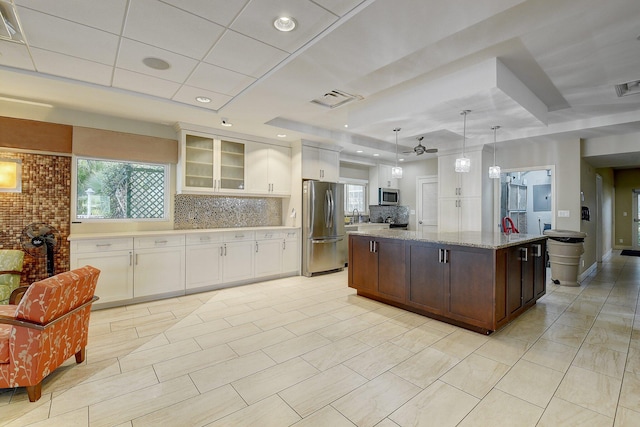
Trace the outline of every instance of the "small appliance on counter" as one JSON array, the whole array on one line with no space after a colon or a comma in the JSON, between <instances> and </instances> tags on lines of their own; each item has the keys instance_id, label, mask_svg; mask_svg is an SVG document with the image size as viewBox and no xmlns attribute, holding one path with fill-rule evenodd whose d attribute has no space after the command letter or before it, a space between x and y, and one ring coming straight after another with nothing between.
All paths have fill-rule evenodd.
<instances>
[{"instance_id":1,"label":"small appliance on counter","mask_svg":"<svg viewBox=\"0 0 640 427\"><path fill-rule=\"evenodd\" d=\"M399 206L399 195L400 191L399 189L385 188L378 188L378 205L385 206Z\"/></svg>"},{"instance_id":2,"label":"small appliance on counter","mask_svg":"<svg viewBox=\"0 0 640 427\"><path fill-rule=\"evenodd\" d=\"M318 273L344 269L348 254L348 242L345 233L344 207L343 203L344 191L344 184L308 180L303 182L302 206L303 210L302 239L303 252L302 256L302 274L308 277Z\"/></svg>"}]
</instances>

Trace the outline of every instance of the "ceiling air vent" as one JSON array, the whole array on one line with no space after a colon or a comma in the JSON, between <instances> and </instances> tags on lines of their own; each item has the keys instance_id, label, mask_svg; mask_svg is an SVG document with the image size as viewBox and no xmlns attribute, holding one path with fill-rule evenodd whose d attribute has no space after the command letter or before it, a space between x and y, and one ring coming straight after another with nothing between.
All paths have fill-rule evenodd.
<instances>
[{"instance_id":1,"label":"ceiling air vent","mask_svg":"<svg viewBox=\"0 0 640 427\"><path fill-rule=\"evenodd\" d=\"M0 1L0 40L7 40L22 43L24 42L20 27L14 7L5 1Z\"/></svg>"},{"instance_id":2,"label":"ceiling air vent","mask_svg":"<svg viewBox=\"0 0 640 427\"><path fill-rule=\"evenodd\" d=\"M338 107L355 100L362 100L364 97L357 95L352 95L342 91L338 90L332 90L332 91L325 93L322 97L314 99L310 102L329 108L334 108Z\"/></svg>"},{"instance_id":3,"label":"ceiling air vent","mask_svg":"<svg viewBox=\"0 0 640 427\"><path fill-rule=\"evenodd\" d=\"M640 93L640 80L635 80L637 81L633 81L625 83L615 85L615 89L618 97L627 96Z\"/></svg>"}]
</instances>

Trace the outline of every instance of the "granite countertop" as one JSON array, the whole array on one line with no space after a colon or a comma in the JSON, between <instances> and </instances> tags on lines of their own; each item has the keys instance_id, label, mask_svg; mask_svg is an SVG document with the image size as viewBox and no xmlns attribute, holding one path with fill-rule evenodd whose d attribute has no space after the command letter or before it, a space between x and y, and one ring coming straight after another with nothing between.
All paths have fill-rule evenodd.
<instances>
[{"instance_id":1,"label":"granite countertop","mask_svg":"<svg viewBox=\"0 0 640 427\"><path fill-rule=\"evenodd\" d=\"M67 240L71 241L76 240L86 240L104 238L118 238L141 237L166 236L172 235L220 232L235 232L242 231L247 232L272 230L276 231L299 230L299 227L283 226L263 226L261 227L248 227L226 228L204 229L178 229L168 230L146 231L128 231L116 232L94 233L77 233L69 235Z\"/></svg>"},{"instance_id":2,"label":"granite countertop","mask_svg":"<svg viewBox=\"0 0 640 427\"><path fill-rule=\"evenodd\" d=\"M481 232L452 232L444 233L411 231L392 229L384 230L353 231L351 235L363 235L375 237L405 240L411 240L441 244L454 245L492 249L499 249L548 238L544 235L522 234L487 233Z\"/></svg>"}]
</instances>

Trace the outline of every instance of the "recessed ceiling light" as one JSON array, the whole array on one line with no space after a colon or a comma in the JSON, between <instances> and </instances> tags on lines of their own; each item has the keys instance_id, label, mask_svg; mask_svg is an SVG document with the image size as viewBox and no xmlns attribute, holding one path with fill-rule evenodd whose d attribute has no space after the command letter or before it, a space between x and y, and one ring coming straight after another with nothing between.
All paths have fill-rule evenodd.
<instances>
[{"instance_id":1,"label":"recessed ceiling light","mask_svg":"<svg viewBox=\"0 0 640 427\"><path fill-rule=\"evenodd\" d=\"M144 64L150 68L158 70L166 70L170 68L170 64L166 61L162 59L153 57L147 57L142 60Z\"/></svg>"},{"instance_id":2,"label":"recessed ceiling light","mask_svg":"<svg viewBox=\"0 0 640 427\"><path fill-rule=\"evenodd\" d=\"M347 128L350 126L347 124L345 124L344 127Z\"/></svg>"},{"instance_id":3,"label":"recessed ceiling light","mask_svg":"<svg viewBox=\"0 0 640 427\"><path fill-rule=\"evenodd\" d=\"M229 122L225 119L224 118L221 122L221 125L227 127L231 127L232 125L233 124Z\"/></svg>"},{"instance_id":4,"label":"recessed ceiling light","mask_svg":"<svg viewBox=\"0 0 640 427\"><path fill-rule=\"evenodd\" d=\"M288 135L284 134L277 134L277 137L282 138L286 137Z\"/></svg>"},{"instance_id":5,"label":"recessed ceiling light","mask_svg":"<svg viewBox=\"0 0 640 427\"><path fill-rule=\"evenodd\" d=\"M376 157L380 156L380 154L378 153L374 153L373 156Z\"/></svg>"},{"instance_id":6,"label":"recessed ceiling light","mask_svg":"<svg viewBox=\"0 0 640 427\"><path fill-rule=\"evenodd\" d=\"M363 153L363 150L357 150L356 153Z\"/></svg>"},{"instance_id":7,"label":"recessed ceiling light","mask_svg":"<svg viewBox=\"0 0 640 427\"><path fill-rule=\"evenodd\" d=\"M405 161L405 159L403 158L399 158L401 159L397 159L401 162Z\"/></svg>"},{"instance_id":8,"label":"recessed ceiling light","mask_svg":"<svg viewBox=\"0 0 640 427\"><path fill-rule=\"evenodd\" d=\"M210 103L211 101L211 99L207 97L203 96L199 96L195 98L196 100L197 101L201 103Z\"/></svg>"},{"instance_id":9,"label":"recessed ceiling light","mask_svg":"<svg viewBox=\"0 0 640 427\"><path fill-rule=\"evenodd\" d=\"M296 27L296 23L294 19L289 17L283 16L276 18L273 25L279 31L283 32L287 32L291 31Z\"/></svg>"}]
</instances>

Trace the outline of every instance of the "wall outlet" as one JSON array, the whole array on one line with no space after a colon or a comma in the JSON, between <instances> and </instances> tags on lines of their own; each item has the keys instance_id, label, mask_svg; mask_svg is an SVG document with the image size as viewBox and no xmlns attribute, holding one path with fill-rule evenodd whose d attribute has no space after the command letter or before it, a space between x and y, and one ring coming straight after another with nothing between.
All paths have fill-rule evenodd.
<instances>
[{"instance_id":1,"label":"wall outlet","mask_svg":"<svg viewBox=\"0 0 640 427\"><path fill-rule=\"evenodd\" d=\"M623 239L619 239L619 243L623 243Z\"/></svg>"},{"instance_id":2,"label":"wall outlet","mask_svg":"<svg viewBox=\"0 0 640 427\"><path fill-rule=\"evenodd\" d=\"M558 217L570 217L570 211L568 210L559 210L558 213Z\"/></svg>"},{"instance_id":3,"label":"wall outlet","mask_svg":"<svg viewBox=\"0 0 640 427\"><path fill-rule=\"evenodd\" d=\"M623 216L626 217L627 216L627 212L623 212Z\"/></svg>"},{"instance_id":4,"label":"wall outlet","mask_svg":"<svg viewBox=\"0 0 640 427\"><path fill-rule=\"evenodd\" d=\"M584 267L585 265L585 261L583 260L581 260L581 266Z\"/></svg>"}]
</instances>

